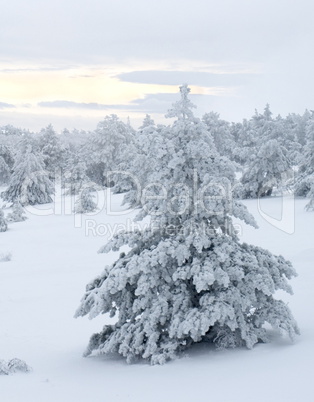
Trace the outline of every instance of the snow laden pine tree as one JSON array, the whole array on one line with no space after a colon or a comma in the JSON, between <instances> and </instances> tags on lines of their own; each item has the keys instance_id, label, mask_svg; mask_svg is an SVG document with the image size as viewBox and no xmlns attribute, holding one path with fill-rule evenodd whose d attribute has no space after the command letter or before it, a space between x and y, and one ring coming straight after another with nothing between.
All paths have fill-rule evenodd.
<instances>
[{"instance_id":1,"label":"snow laden pine tree","mask_svg":"<svg viewBox=\"0 0 314 402\"><path fill-rule=\"evenodd\" d=\"M243 122L238 129L237 136L237 141L234 150L234 158L236 162L245 167L247 166L255 160L257 151L258 150L257 146L258 140L257 133L251 121L244 119Z\"/></svg>"},{"instance_id":2,"label":"snow laden pine tree","mask_svg":"<svg viewBox=\"0 0 314 402\"><path fill-rule=\"evenodd\" d=\"M21 222L26 220L27 218L25 214L25 210L24 209L20 203L18 199L16 199L13 204L12 211L12 212L7 215L7 221L10 222Z\"/></svg>"},{"instance_id":3,"label":"snow laden pine tree","mask_svg":"<svg viewBox=\"0 0 314 402\"><path fill-rule=\"evenodd\" d=\"M87 169L85 162L82 161L79 156L73 156L68 160L64 175L64 180L63 185L65 188L65 195L74 195L79 194L84 187L90 182L90 180L86 173Z\"/></svg>"},{"instance_id":4,"label":"snow laden pine tree","mask_svg":"<svg viewBox=\"0 0 314 402\"><path fill-rule=\"evenodd\" d=\"M5 219L3 210L0 207L0 232L4 232L7 231L8 228L6 219Z\"/></svg>"},{"instance_id":5,"label":"snow laden pine tree","mask_svg":"<svg viewBox=\"0 0 314 402\"><path fill-rule=\"evenodd\" d=\"M79 197L75 203L74 212L74 213L79 214L83 214L93 212L97 209L97 205L93 199L94 197L92 194L93 189L89 187L88 187L81 190Z\"/></svg>"},{"instance_id":6,"label":"snow laden pine tree","mask_svg":"<svg viewBox=\"0 0 314 402\"><path fill-rule=\"evenodd\" d=\"M297 180L295 186L295 194L298 196L310 196L311 189L314 187L314 113L313 111L311 117L308 121L306 127L306 143L304 147L303 156L300 163Z\"/></svg>"},{"instance_id":7,"label":"snow laden pine tree","mask_svg":"<svg viewBox=\"0 0 314 402\"><path fill-rule=\"evenodd\" d=\"M25 137L20 143L13 168L13 172L11 176L7 190L1 193L1 195L4 201L13 202L18 199L21 205L28 205L43 204L52 202L51 196L54 192L53 185L49 179L47 174L44 169L44 165L40 155L35 152L31 142Z\"/></svg>"},{"instance_id":8,"label":"snow laden pine tree","mask_svg":"<svg viewBox=\"0 0 314 402\"><path fill-rule=\"evenodd\" d=\"M12 154L9 148L3 144L0 144L0 186L8 184L10 178L11 172L14 162L12 155Z\"/></svg>"},{"instance_id":9,"label":"snow laden pine tree","mask_svg":"<svg viewBox=\"0 0 314 402\"><path fill-rule=\"evenodd\" d=\"M151 216L151 227L129 233L120 233L99 251L104 252L115 251L128 244L130 251L122 254L113 265L107 266L99 276L87 285L86 292L76 313L76 317L87 315L91 318L106 313L117 319L114 325L105 325L102 331L92 336L85 355L116 353L124 355L129 363L141 357L153 364L162 364L197 342L211 342L220 347L231 347L246 346L251 349L255 343L268 341L265 323L294 338L298 331L296 323L285 303L274 298L274 293L279 289L292 292L287 280L294 276L295 272L290 263L261 248L238 242L231 218L236 217L255 226L255 221L242 204L231 197L234 174L232 165L217 152L205 125L193 116L191 103L188 98L189 88L184 84L180 89L182 99L174 104L167 116L177 118L172 126L163 128L164 141L156 149L153 142L147 158L159 158L158 168L148 172L148 183L142 193L142 209L137 219Z\"/></svg>"},{"instance_id":10,"label":"snow laden pine tree","mask_svg":"<svg viewBox=\"0 0 314 402\"><path fill-rule=\"evenodd\" d=\"M310 199L310 201L309 201L307 205L306 203L305 209L308 211L314 211L314 182L313 185L309 193L308 194L308 195Z\"/></svg>"},{"instance_id":11,"label":"snow laden pine tree","mask_svg":"<svg viewBox=\"0 0 314 402\"><path fill-rule=\"evenodd\" d=\"M47 127L42 129L40 133L39 142L39 146L42 156L44 164L44 167L48 174L50 180L55 181L56 175L63 166L63 162L64 150L61 145L60 140L60 135L59 137L50 123Z\"/></svg>"},{"instance_id":12,"label":"snow laden pine tree","mask_svg":"<svg viewBox=\"0 0 314 402\"><path fill-rule=\"evenodd\" d=\"M10 178L10 170L3 157L0 154L0 186L8 183Z\"/></svg>"},{"instance_id":13,"label":"snow laden pine tree","mask_svg":"<svg viewBox=\"0 0 314 402\"><path fill-rule=\"evenodd\" d=\"M308 184L310 187L310 189L308 193L307 194L308 199L309 197L309 201L307 205L306 203L305 209L308 211L314 211L314 176L313 174L309 176L308 180Z\"/></svg>"},{"instance_id":14,"label":"snow laden pine tree","mask_svg":"<svg viewBox=\"0 0 314 402\"><path fill-rule=\"evenodd\" d=\"M132 207L139 207L141 202L141 189L145 187L148 183L147 180L149 176L149 172L152 172L158 169L160 152L163 153L163 144L164 140L162 132L163 132L164 126L156 125L149 115L146 115L142 125L140 127L135 139L136 153L132 153L126 173L131 179L129 182L130 186L124 197L123 203ZM152 157L151 149L155 149L159 152Z\"/></svg>"},{"instance_id":15,"label":"snow laden pine tree","mask_svg":"<svg viewBox=\"0 0 314 402\"><path fill-rule=\"evenodd\" d=\"M119 170L118 166L125 160L129 149L133 140L133 131L130 126L123 123L116 115L113 114L109 116L106 116L104 120L99 122L95 131L88 140L85 150L87 165L87 173L91 180L101 186L112 186L113 177L108 177L108 173L114 170Z\"/></svg>"},{"instance_id":16,"label":"snow laden pine tree","mask_svg":"<svg viewBox=\"0 0 314 402\"><path fill-rule=\"evenodd\" d=\"M9 169L11 170L14 164L14 160L11 149L7 146L3 144L0 144L0 155L4 160Z\"/></svg>"},{"instance_id":17,"label":"snow laden pine tree","mask_svg":"<svg viewBox=\"0 0 314 402\"><path fill-rule=\"evenodd\" d=\"M241 179L241 182L243 186L243 198L254 198L270 196L275 188L280 188L284 187L288 180L292 178L293 173L290 166L290 163L287 157L285 148L281 147L277 140L271 139L261 146L258 150L254 160L249 163Z\"/></svg>"},{"instance_id":18,"label":"snow laden pine tree","mask_svg":"<svg viewBox=\"0 0 314 402\"><path fill-rule=\"evenodd\" d=\"M208 130L213 138L214 144L216 149L220 155L228 156L233 159L233 151L235 147L235 142L233 136L231 135L230 124L225 121L220 119L219 114L212 112L205 114L202 119Z\"/></svg>"}]
</instances>

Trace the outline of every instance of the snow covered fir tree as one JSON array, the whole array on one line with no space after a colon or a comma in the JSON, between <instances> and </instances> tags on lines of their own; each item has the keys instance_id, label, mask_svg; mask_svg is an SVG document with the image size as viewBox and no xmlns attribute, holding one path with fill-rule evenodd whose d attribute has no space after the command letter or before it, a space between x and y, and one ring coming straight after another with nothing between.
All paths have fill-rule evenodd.
<instances>
[{"instance_id":1,"label":"snow covered fir tree","mask_svg":"<svg viewBox=\"0 0 314 402\"><path fill-rule=\"evenodd\" d=\"M114 183L111 183L112 178L107 178L107 173L110 171L116 170L119 164L123 162L122 158L132 142L133 136L133 131L130 126L122 122L117 115L113 114L105 117L103 121L99 122L96 129L86 143L84 151L86 156L87 166L87 174L93 182L103 186L110 186Z\"/></svg>"},{"instance_id":2,"label":"snow covered fir tree","mask_svg":"<svg viewBox=\"0 0 314 402\"><path fill-rule=\"evenodd\" d=\"M79 194L82 189L90 182L90 180L86 173L87 168L85 163L77 156L72 156L68 161L63 177L63 186L65 189L65 195L75 195Z\"/></svg>"},{"instance_id":3,"label":"snow covered fir tree","mask_svg":"<svg viewBox=\"0 0 314 402\"><path fill-rule=\"evenodd\" d=\"M20 203L18 199L16 199L13 204L12 208L12 212L7 215L7 221L10 222L14 223L15 222L21 222L26 220L27 218L25 214L25 210L24 209Z\"/></svg>"},{"instance_id":4,"label":"snow covered fir tree","mask_svg":"<svg viewBox=\"0 0 314 402\"><path fill-rule=\"evenodd\" d=\"M310 185L310 192L309 190L307 197L308 195L309 201L307 205L306 203L305 209L308 211L314 211L314 181L312 176L312 181Z\"/></svg>"},{"instance_id":5,"label":"snow covered fir tree","mask_svg":"<svg viewBox=\"0 0 314 402\"><path fill-rule=\"evenodd\" d=\"M74 208L74 212L77 214L83 214L93 212L97 209L97 205L93 198L94 198L94 196L91 192L95 189L88 187L82 189L77 200L76 200Z\"/></svg>"},{"instance_id":6,"label":"snow covered fir tree","mask_svg":"<svg viewBox=\"0 0 314 402\"><path fill-rule=\"evenodd\" d=\"M118 233L100 252L118 251L123 245L129 246L130 250L122 253L114 264L107 266L101 274L87 285L86 292L76 313L76 317L87 315L91 318L107 313L117 321L112 325L105 325L100 333L92 335L85 354L98 353L102 354L117 353L125 357L128 363L140 358L154 364L161 364L176 357L194 343L209 342L221 347L253 347L256 343L269 341L265 323L294 339L299 332L297 325L287 305L273 296L278 289L293 293L287 280L297 275L290 263L280 256L276 256L259 247L240 243L231 220L236 217L251 225L257 224L241 202L232 199L232 186L235 180L233 165L218 153L206 125L192 114L193 106L188 97L189 89L185 84L180 89L181 98L168 113L168 117L175 117L175 123L162 129L163 141L152 142L147 154L147 161L158 159L158 169L150 169L147 162L147 178L145 190L142 194L142 207L137 219L150 216L151 224L149 228L132 232Z\"/></svg>"},{"instance_id":7,"label":"snow covered fir tree","mask_svg":"<svg viewBox=\"0 0 314 402\"><path fill-rule=\"evenodd\" d=\"M13 158L12 153L8 146L4 145L5 144L0 144L0 185L6 185L9 181L11 173L12 168L14 163L14 159Z\"/></svg>"},{"instance_id":8,"label":"snow covered fir tree","mask_svg":"<svg viewBox=\"0 0 314 402\"><path fill-rule=\"evenodd\" d=\"M311 116L308 121L305 129L306 135L305 134L306 140L298 171L298 176L296 181L295 190L295 194L298 196L308 196L310 192L314 182L314 112L312 112Z\"/></svg>"},{"instance_id":9,"label":"snow covered fir tree","mask_svg":"<svg viewBox=\"0 0 314 402\"><path fill-rule=\"evenodd\" d=\"M286 150L280 146L277 140L272 139L265 142L257 151L254 159L250 162L245 170L241 180L243 187L243 198L255 198L269 196L272 194L274 188L284 187L286 182L292 177L293 173L288 159L286 155Z\"/></svg>"},{"instance_id":10,"label":"snow covered fir tree","mask_svg":"<svg viewBox=\"0 0 314 402\"><path fill-rule=\"evenodd\" d=\"M48 175L44 168L44 164L40 154L38 154L34 148L33 143L27 136L20 141L18 150L13 168L13 172L10 179L7 189L0 194L3 200L13 203L18 199L21 205L28 205L43 204L52 202L51 196L54 192L54 188L52 182L49 180Z\"/></svg>"},{"instance_id":11,"label":"snow covered fir tree","mask_svg":"<svg viewBox=\"0 0 314 402\"><path fill-rule=\"evenodd\" d=\"M51 124L41 130L39 140L39 148L41 152L45 169L47 172L50 180L54 180L56 175L59 171L63 165L63 151L62 147L60 143L60 138L55 131Z\"/></svg>"},{"instance_id":12,"label":"snow covered fir tree","mask_svg":"<svg viewBox=\"0 0 314 402\"><path fill-rule=\"evenodd\" d=\"M128 156L129 162L125 173L130 174L130 176L122 175L127 179L131 179L128 183L124 183L124 187L127 188L127 184L129 184L129 188L124 197L123 204L129 205L132 207L136 207L140 206L141 195L137 188L144 188L147 183L148 174L148 170L152 172L158 168L158 157L159 153L163 148L163 140L162 131L165 127L160 125L156 126L154 122L149 115L146 115L135 138L136 153L133 148ZM159 149L157 154L152 156L150 153L150 149L152 149L152 144L154 144L155 149Z\"/></svg>"},{"instance_id":13,"label":"snow covered fir tree","mask_svg":"<svg viewBox=\"0 0 314 402\"><path fill-rule=\"evenodd\" d=\"M10 174L10 170L3 157L1 155L0 158L0 185L4 185L8 183L9 182Z\"/></svg>"},{"instance_id":14,"label":"snow covered fir tree","mask_svg":"<svg viewBox=\"0 0 314 402\"><path fill-rule=\"evenodd\" d=\"M4 232L7 231L8 228L6 219L5 219L3 210L0 207L0 232Z\"/></svg>"}]
</instances>

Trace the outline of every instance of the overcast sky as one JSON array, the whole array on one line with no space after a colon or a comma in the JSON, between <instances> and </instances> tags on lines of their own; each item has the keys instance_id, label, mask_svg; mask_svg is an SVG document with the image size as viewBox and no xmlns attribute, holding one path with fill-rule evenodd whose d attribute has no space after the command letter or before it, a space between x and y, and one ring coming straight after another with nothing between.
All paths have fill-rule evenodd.
<instances>
[{"instance_id":1,"label":"overcast sky","mask_svg":"<svg viewBox=\"0 0 314 402\"><path fill-rule=\"evenodd\" d=\"M305 109L314 109L314 2L310 0L155 0L0 0L0 126L7 124L37 130L52 123L57 130L74 128L93 129L105 115L115 113L125 120L128 115L136 128L148 112L158 122L165 122L163 116L178 96L178 85L187 82L191 88L191 99L198 107L196 114L200 116L206 112L215 111L228 121L240 121L253 115L256 108L261 112L268 102L274 114L303 113Z\"/></svg>"}]
</instances>

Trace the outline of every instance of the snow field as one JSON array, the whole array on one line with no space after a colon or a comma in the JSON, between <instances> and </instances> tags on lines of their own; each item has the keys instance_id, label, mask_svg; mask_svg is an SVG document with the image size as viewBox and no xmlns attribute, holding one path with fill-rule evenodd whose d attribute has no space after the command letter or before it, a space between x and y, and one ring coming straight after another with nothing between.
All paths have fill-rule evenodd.
<instances>
[{"instance_id":1,"label":"snow field","mask_svg":"<svg viewBox=\"0 0 314 402\"><path fill-rule=\"evenodd\" d=\"M17 374L0 377L0 402L31 402L132 401L136 402L210 400L221 402L255 401L282 402L313 401L312 376L314 365L314 321L312 317L314 272L312 265L314 258L314 227L311 223L314 218L314 214L305 212L304 207L307 200L295 200L294 233L288 234L267 222L257 210L256 200L249 200L244 202L255 217L260 227L258 231L243 224L241 240L258 245L291 260L299 275L291 282L295 295L291 297L283 293L278 296L288 303L301 329L301 335L293 345L286 339L272 332L272 343L256 345L251 351L245 349L219 351L205 345L196 345L188 355L162 366L149 366L145 364L127 365L123 359L116 356L83 358L82 355L92 333L99 331L109 319L103 316L90 321L86 319L72 319L84 291L85 285L102 271L104 266L114 261L115 254L97 254L97 250L106 242L106 236L87 234L85 226L75 227L73 214L42 216L27 214L29 219L25 222L11 224L8 231L0 234L0 254L12 252L12 261L0 262L0 357L5 360L17 357L26 361L34 370L28 374ZM115 225L123 223L134 216L134 212L119 216L109 216L104 209L91 217L83 217L83 223L88 219L94 219L97 224ZM280 218L282 199L278 198L263 199L261 206L264 212L273 217ZM113 196L118 211L122 196Z\"/></svg>"}]
</instances>

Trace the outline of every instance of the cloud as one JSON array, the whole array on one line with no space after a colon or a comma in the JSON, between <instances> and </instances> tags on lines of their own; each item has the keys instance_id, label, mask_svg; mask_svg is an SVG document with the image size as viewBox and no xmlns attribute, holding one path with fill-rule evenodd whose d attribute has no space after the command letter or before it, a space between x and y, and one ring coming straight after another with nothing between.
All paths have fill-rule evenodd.
<instances>
[{"instance_id":1,"label":"cloud","mask_svg":"<svg viewBox=\"0 0 314 402\"><path fill-rule=\"evenodd\" d=\"M48 101L38 102L39 107L47 108L70 109L100 110L106 110L110 113L121 110L127 112L152 113L158 113L165 114L172 104L178 100L178 94L166 93L161 93L157 94L148 94L143 98L135 99L127 104L114 104L108 105L96 103L81 103L64 100ZM207 95L201 95L198 94L194 95L190 95L191 101L197 103L200 98L207 97Z\"/></svg>"},{"instance_id":2,"label":"cloud","mask_svg":"<svg viewBox=\"0 0 314 402\"><path fill-rule=\"evenodd\" d=\"M13 108L15 108L15 105L2 102L0 102L0 109Z\"/></svg>"},{"instance_id":3,"label":"cloud","mask_svg":"<svg viewBox=\"0 0 314 402\"><path fill-rule=\"evenodd\" d=\"M216 1L212 0L199 0L193 3L186 0L161 0L152 3L145 0L94 1L76 0L45 2L38 0L4 0L0 16L0 77L1 97L9 104L16 105L16 109L6 109L0 105L1 117L6 113L12 120L23 103L37 104L38 100L55 100L70 99L75 103L43 103L36 110L39 114L50 113L52 119L60 114L98 116L104 111L150 111L157 110L165 113L172 103L171 88L163 88L157 83L179 85L184 82L202 88L204 95L198 102L199 109L215 110L227 119L238 120L251 115L255 108L262 110L266 103L270 103L273 112L284 115L290 112L302 113L305 108L313 109L314 82L312 78L314 66L314 57L309 49L313 48L314 26L313 22L314 2L310 0L289 1L283 0L237 0ZM258 65L259 74L248 74L255 71ZM152 94L161 92L166 94L158 96Z\"/></svg>"},{"instance_id":4,"label":"cloud","mask_svg":"<svg viewBox=\"0 0 314 402\"><path fill-rule=\"evenodd\" d=\"M264 62L283 49L292 53L298 44L294 42L294 38L307 41L309 46L313 33L313 2L309 0L301 0L297 2L282 0L251 0L225 0L220 2L212 0L199 0L193 3L180 0L160 0L156 3L145 0L126 0L112 1L94 0L90 2L83 0L55 0L51 3L38 0L4 0L5 4L0 15L1 36L0 51L2 59L33 60L75 63L105 63L110 61L141 60L205 60L209 63L216 62Z\"/></svg>"},{"instance_id":5,"label":"cloud","mask_svg":"<svg viewBox=\"0 0 314 402\"><path fill-rule=\"evenodd\" d=\"M40 102L39 101L38 106L48 108L59 108L74 109L72 108L79 109L100 110L104 110L109 108L110 106L105 105L97 103L80 103L71 101L61 100L57 100L55 101L46 101Z\"/></svg>"},{"instance_id":6,"label":"cloud","mask_svg":"<svg viewBox=\"0 0 314 402\"><path fill-rule=\"evenodd\" d=\"M155 113L166 114L167 111L171 106L174 102L178 101L178 94L161 93L163 94L148 94L142 99L136 99L131 102L127 107L129 110L134 111L145 113L150 113L148 114ZM198 100L202 98L207 97L207 95L202 95L196 94L198 95L190 95L190 98L193 103L198 103Z\"/></svg>"},{"instance_id":7,"label":"cloud","mask_svg":"<svg viewBox=\"0 0 314 402\"><path fill-rule=\"evenodd\" d=\"M39 72L54 72L70 70L74 68L76 66L64 65L58 67L49 65L46 66L44 65L28 65L27 67L26 63L22 63L23 65L24 66L20 66L14 67L14 62L12 66L11 63L1 63L0 73L5 73L9 74L12 73Z\"/></svg>"},{"instance_id":8,"label":"cloud","mask_svg":"<svg viewBox=\"0 0 314 402\"><path fill-rule=\"evenodd\" d=\"M205 72L179 71L159 71L156 70L152 71L136 71L120 74L114 77L126 82L148 84L171 85L179 85L183 83L187 83L190 85L195 85L209 87L234 86L245 85L251 80L259 76L255 74L218 74Z\"/></svg>"}]
</instances>

